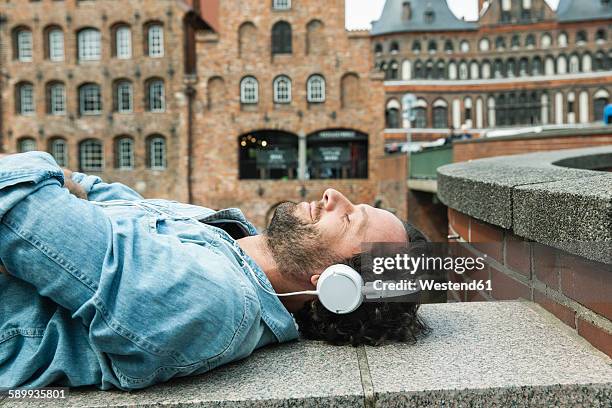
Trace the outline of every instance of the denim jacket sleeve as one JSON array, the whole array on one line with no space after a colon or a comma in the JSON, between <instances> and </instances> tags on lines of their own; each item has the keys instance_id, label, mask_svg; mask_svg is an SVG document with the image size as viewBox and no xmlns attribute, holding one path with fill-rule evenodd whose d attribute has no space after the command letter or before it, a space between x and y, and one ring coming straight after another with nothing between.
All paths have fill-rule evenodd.
<instances>
[{"instance_id":1,"label":"denim jacket sleeve","mask_svg":"<svg viewBox=\"0 0 612 408\"><path fill-rule=\"evenodd\" d=\"M144 198L141 195L132 189L121 183L104 183L101 178L97 176L84 174L79 172L74 172L72 175L72 181L80 185L87 194L88 200L93 201L125 200L140 200Z\"/></svg>"}]
</instances>

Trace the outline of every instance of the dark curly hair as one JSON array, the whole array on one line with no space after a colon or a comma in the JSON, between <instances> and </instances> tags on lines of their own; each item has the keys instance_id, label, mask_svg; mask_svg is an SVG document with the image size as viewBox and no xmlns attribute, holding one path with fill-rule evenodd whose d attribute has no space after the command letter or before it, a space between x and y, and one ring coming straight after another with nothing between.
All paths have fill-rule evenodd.
<instances>
[{"instance_id":1,"label":"dark curly hair","mask_svg":"<svg viewBox=\"0 0 612 408\"><path fill-rule=\"evenodd\" d=\"M305 304L303 308L293 314L303 338L314 340L323 340L335 345L344 345L349 344L353 346L366 345L376 346L391 342L415 342L419 336L424 335L430 330L418 314L419 302L364 302L356 311L346 314L335 314L327 309L316 299ZM409 240L409 252L423 250L428 240L424 234L410 224L404 223ZM363 254L359 254L343 262L366 276L371 269L371 265L362 265L364 258Z\"/></svg>"}]
</instances>

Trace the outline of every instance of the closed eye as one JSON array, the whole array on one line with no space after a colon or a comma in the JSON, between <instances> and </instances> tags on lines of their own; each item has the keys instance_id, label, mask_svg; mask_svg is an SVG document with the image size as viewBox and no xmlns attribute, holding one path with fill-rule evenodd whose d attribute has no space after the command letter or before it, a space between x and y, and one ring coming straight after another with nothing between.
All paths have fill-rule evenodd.
<instances>
[{"instance_id":1,"label":"closed eye","mask_svg":"<svg viewBox=\"0 0 612 408\"><path fill-rule=\"evenodd\" d=\"M345 217L348 223L350 224L350 220L348 212L346 215L345 213Z\"/></svg>"}]
</instances>

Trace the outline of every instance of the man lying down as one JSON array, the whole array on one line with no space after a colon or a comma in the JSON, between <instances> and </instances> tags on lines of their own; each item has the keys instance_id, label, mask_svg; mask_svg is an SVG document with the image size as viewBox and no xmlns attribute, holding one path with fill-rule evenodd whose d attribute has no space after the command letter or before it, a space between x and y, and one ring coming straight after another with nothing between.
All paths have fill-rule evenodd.
<instances>
[{"instance_id":1,"label":"man lying down","mask_svg":"<svg viewBox=\"0 0 612 408\"><path fill-rule=\"evenodd\" d=\"M167 200L146 200L125 185L104 183L99 177L62 170L48 153L30 152L0 157L0 269L0 358L0 390L23 387L94 385L104 390L115 387L126 390L143 388L176 377L199 374L250 355L256 348L297 339L296 320L304 336L337 344L379 344L386 341L413 341L424 329L415 303L365 303L349 314L335 314L322 307L315 295L279 297L275 294L314 290L323 271L332 264L354 264L364 242L404 242L425 240L419 232L386 211L363 204L354 205L338 191L327 189L319 202L285 203L279 205L266 232L260 235L239 209L214 210Z\"/></svg>"}]
</instances>

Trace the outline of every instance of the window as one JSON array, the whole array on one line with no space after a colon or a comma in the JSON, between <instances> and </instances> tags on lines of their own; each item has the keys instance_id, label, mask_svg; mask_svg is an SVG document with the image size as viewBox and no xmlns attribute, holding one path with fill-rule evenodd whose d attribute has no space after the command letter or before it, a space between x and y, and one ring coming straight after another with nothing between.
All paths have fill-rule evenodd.
<instances>
[{"instance_id":1,"label":"window","mask_svg":"<svg viewBox=\"0 0 612 408\"><path fill-rule=\"evenodd\" d=\"M238 137L239 179L296 179L298 176L297 172L298 164L298 136L290 133L274 130L263 130L244 134Z\"/></svg>"},{"instance_id":2,"label":"window","mask_svg":"<svg viewBox=\"0 0 612 408\"><path fill-rule=\"evenodd\" d=\"M421 51L421 45L420 41L414 41L412 47L412 52L416 54L420 53Z\"/></svg>"},{"instance_id":3,"label":"window","mask_svg":"<svg viewBox=\"0 0 612 408\"><path fill-rule=\"evenodd\" d=\"M385 79L394 80L400 79L399 78L399 65L396 61L392 61L389 63L389 67L387 71L386 70L386 75Z\"/></svg>"},{"instance_id":4,"label":"window","mask_svg":"<svg viewBox=\"0 0 612 408\"><path fill-rule=\"evenodd\" d=\"M48 56L50 60L56 62L64 60L64 35L62 30L58 28L53 28L48 31L48 38L47 36L48 44Z\"/></svg>"},{"instance_id":5,"label":"window","mask_svg":"<svg viewBox=\"0 0 612 408\"><path fill-rule=\"evenodd\" d=\"M306 29L306 54L311 55L323 54L327 53L327 36L325 30L325 25L319 20L312 20L307 24ZM396 51L393 51L393 43L391 52L396 54L400 47L396 44Z\"/></svg>"},{"instance_id":6,"label":"window","mask_svg":"<svg viewBox=\"0 0 612 408\"><path fill-rule=\"evenodd\" d=\"M594 106L593 108L595 120L598 121L602 120L604 115L604 110L609 100L609 95L608 91L604 89L599 89L594 95Z\"/></svg>"},{"instance_id":7,"label":"window","mask_svg":"<svg viewBox=\"0 0 612 408\"><path fill-rule=\"evenodd\" d=\"M115 85L115 110L120 113L129 113L133 111L133 87L131 82L127 80L118 80Z\"/></svg>"},{"instance_id":8,"label":"window","mask_svg":"<svg viewBox=\"0 0 612 408\"><path fill-rule=\"evenodd\" d=\"M486 38L484 38L480 40L479 45L479 50L482 51L488 51L490 48L490 41Z\"/></svg>"},{"instance_id":9,"label":"window","mask_svg":"<svg viewBox=\"0 0 612 408\"><path fill-rule=\"evenodd\" d=\"M531 66L531 75L537 76L542 74L542 61L540 57L536 56L533 60Z\"/></svg>"},{"instance_id":10,"label":"window","mask_svg":"<svg viewBox=\"0 0 612 408\"><path fill-rule=\"evenodd\" d=\"M390 99L387 104L385 115L386 124L386 128L390 129L401 128L400 117L400 105L398 101L394 99Z\"/></svg>"},{"instance_id":11,"label":"window","mask_svg":"<svg viewBox=\"0 0 612 408\"><path fill-rule=\"evenodd\" d=\"M450 53L454 52L454 46L452 41L450 40L446 40L445 42L444 49L446 53Z\"/></svg>"},{"instance_id":12,"label":"window","mask_svg":"<svg viewBox=\"0 0 612 408\"><path fill-rule=\"evenodd\" d=\"M427 9L424 14L424 19L425 23L430 24L431 24L434 22L435 18L435 12L431 9Z\"/></svg>"},{"instance_id":13,"label":"window","mask_svg":"<svg viewBox=\"0 0 612 408\"><path fill-rule=\"evenodd\" d=\"M150 168L154 170L163 170L167 167L166 158L166 145L165 138L160 135L157 135L149 137L147 145L148 145L148 163Z\"/></svg>"},{"instance_id":14,"label":"window","mask_svg":"<svg viewBox=\"0 0 612 408\"><path fill-rule=\"evenodd\" d=\"M148 95L147 102L147 110L153 112L165 112L165 93L164 84L163 80L159 79L152 79L147 81L147 91Z\"/></svg>"},{"instance_id":15,"label":"window","mask_svg":"<svg viewBox=\"0 0 612 408\"><path fill-rule=\"evenodd\" d=\"M292 31L291 27L289 23L282 21L280 21L273 25L272 32L272 54L292 54Z\"/></svg>"},{"instance_id":16,"label":"window","mask_svg":"<svg viewBox=\"0 0 612 408\"><path fill-rule=\"evenodd\" d=\"M368 135L351 129L325 129L306 136L307 175L308 179L333 179L368 178Z\"/></svg>"},{"instance_id":17,"label":"window","mask_svg":"<svg viewBox=\"0 0 612 408\"><path fill-rule=\"evenodd\" d=\"M464 80L470 79L469 78L468 64L465 62L461 62L459 65L459 79Z\"/></svg>"},{"instance_id":18,"label":"window","mask_svg":"<svg viewBox=\"0 0 612 408\"><path fill-rule=\"evenodd\" d=\"M115 29L115 56L120 59L128 59L132 57L132 52L131 29L125 25L121 25Z\"/></svg>"},{"instance_id":19,"label":"window","mask_svg":"<svg viewBox=\"0 0 612 408\"><path fill-rule=\"evenodd\" d=\"M519 61L519 76L525 76L530 74L529 67L529 62L527 58L521 58Z\"/></svg>"},{"instance_id":20,"label":"window","mask_svg":"<svg viewBox=\"0 0 612 408\"><path fill-rule=\"evenodd\" d=\"M517 67L516 60L512 58L511 58L507 60L506 69L506 73L508 77L515 77L517 74Z\"/></svg>"},{"instance_id":21,"label":"window","mask_svg":"<svg viewBox=\"0 0 612 408\"><path fill-rule=\"evenodd\" d=\"M479 79L480 77L480 68L477 61L472 61L470 64L470 78L473 79Z\"/></svg>"},{"instance_id":22,"label":"window","mask_svg":"<svg viewBox=\"0 0 612 408\"><path fill-rule=\"evenodd\" d=\"M291 0L273 0L273 9L276 10L287 10L291 8Z\"/></svg>"},{"instance_id":23,"label":"window","mask_svg":"<svg viewBox=\"0 0 612 408\"><path fill-rule=\"evenodd\" d=\"M569 60L569 72L572 73L579 73L580 71L580 60L578 56L576 55L572 55Z\"/></svg>"},{"instance_id":24,"label":"window","mask_svg":"<svg viewBox=\"0 0 612 408\"><path fill-rule=\"evenodd\" d=\"M33 85L27 82L23 82L16 85L16 113L23 115L29 115L33 114L35 110L34 101L34 92Z\"/></svg>"},{"instance_id":25,"label":"window","mask_svg":"<svg viewBox=\"0 0 612 408\"><path fill-rule=\"evenodd\" d=\"M15 32L15 58L20 61L24 62L28 62L32 61L32 53L33 49L32 34L30 30L26 28L18 28Z\"/></svg>"},{"instance_id":26,"label":"window","mask_svg":"<svg viewBox=\"0 0 612 408\"><path fill-rule=\"evenodd\" d=\"M274 80L273 84L274 102L277 103L291 103L291 80L286 76L279 76Z\"/></svg>"},{"instance_id":27,"label":"window","mask_svg":"<svg viewBox=\"0 0 612 408\"><path fill-rule=\"evenodd\" d=\"M599 44L604 44L607 40L607 33L605 29L601 29L597 30L595 38L596 38L596 43Z\"/></svg>"},{"instance_id":28,"label":"window","mask_svg":"<svg viewBox=\"0 0 612 408\"><path fill-rule=\"evenodd\" d=\"M579 45L584 45L587 41L587 33L584 31L579 31L576 35L576 44Z\"/></svg>"},{"instance_id":29,"label":"window","mask_svg":"<svg viewBox=\"0 0 612 408\"><path fill-rule=\"evenodd\" d=\"M550 34L546 33L542 36L541 41L541 46L543 49L547 49L551 47L552 43L552 38Z\"/></svg>"},{"instance_id":30,"label":"window","mask_svg":"<svg viewBox=\"0 0 612 408\"><path fill-rule=\"evenodd\" d=\"M81 115L96 115L101 113L102 109L102 104L101 93L99 85L90 83L82 85L79 89L79 103L80 111Z\"/></svg>"},{"instance_id":31,"label":"window","mask_svg":"<svg viewBox=\"0 0 612 408\"><path fill-rule=\"evenodd\" d=\"M466 53L470 51L470 46L468 41L464 40L460 42L460 48L461 52Z\"/></svg>"},{"instance_id":32,"label":"window","mask_svg":"<svg viewBox=\"0 0 612 408\"><path fill-rule=\"evenodd\" d=\"M495 78L501 78L505 76L503 60L498 59L494 61L493 70L494 79Z\"/></svg>"},{"instance_id":33,"label":"window","mask_svg":"<svg viewBox=\"0 0 612 408\"><path fill-rule=\"evenodd\" d=\"M18 142L18 152L21 153L38 150L37 149L37 145L35 139L34 139L30 137L23 137L25 138L21 138Z\"/></svg>"},{"instance_id":34,"label":"window","mask_svg":"<svg viewBox=\"0 0 612 408\"><path fill-rule=\"evenodd\" d=\"M77 36L78 40L78 55L79 61L88 61L99 60L101 56L101 39L100 32L96 29L90 28L80 30Z\"/></svg>"},{"instance_id":35,"label":"window","mask_svg":"<svg viewBox=\"0 0 612 408\"><path fill-rule=\"evenodd\" d=\"M307 82L307 98L308 102L324 102L326 97L325 92L325 82L324 78L320 75L312 75Z\"/></svg>"},{"instance_id":36,"label":"window","mask_svg":"<svg viewBox=\"0 0 612 408\"><path fill-rule=\"evenodd\" d=\"M511 39L511 48L514 49L518 49L520 46L520 42L521 44L520 38L518 35L514 35Z\"/></svg>"},{"instance_id":37,"label":"window","mask_svg":"<svg viewBox=\"0 0 612 408\"><path fill-rule=\"evenodd\" d=\"M104 166L104 158L103 145L101 141L93 139L89 139L80 144L80 169L83 171L92 171L97 172L102 170Z\"/></svg>"},{"instance_id":38,"label":"window","mask_svg":"<svg viewBox=\"0 0 612 408\"><path fill-rule=\"evenodd\" d=\"M485 79L490 79L491 77L491 64L488 60L484 60L482 64L482 78Z\"/></svg>"},{"instance_id":39,"label":"window","mask_svg":"<svg viewBox=\"0 0 612 408\"><path fill-rule=\"evenodd\" d=\"M434 40L430 40L428 44L428 51L431 55L432 54L437 52L437 42Z\"/></svg>"},{"instance_id":40,"label":"window","mask_svg":"<svg viewBox=\"0 0 612 408\"><path fill-rule=\"evenodd\" d=\"M414 115L414 119L411 124L411 128L425 128L428 126L427 121L427 103L425 99L419 98L412 109Z\"/></svg>"},{"instance_id":41,"label":"window","mask_svg":"<svg viewBox=\"0 0 612 408\"><path fill-rule=\"evenodd\" d=\"M240 85L240 100L242 104L254 104L258 103L258 81L253 77L249 76L242 79Z\"/></svg>"},{"instance_id":42,"label":"window","mask_svg":"<svg viewBox=\"0 0 612 408\"><path fill-rule=\"evenodd\" d=\"M395 41L390 44L390 52L393 54L397 54L399 51L399 44Z\"/></svg>"},{"instance_id":43,"label":"window","mask_svg":"<svg viewBox=\"0 0 612 408\"><path fill-rule=\"evenodd\" d=\"M374 51L377 56L382 54L383 48L382 44L378 43L375 46Z\"/></svg>"},{"instance_id":44,"label":"window","mask_svg":"<svg viewBox=\"0 0 612 408\"><path fill-rule=\"evenodd\" d=\"M567 63L568 65L567 58L563 55L559 55L557 61L557 74L566 74L567 72Z\"/></svg>"},{"instance_id":45,"label":"window","mask_svg":"<svg viewBox=\"0 0 612 408\"><path fill-rule=\"evenodd\" d=\"M66 98L65 87L63 83L56 82L48 85L47 90L47 98L48 104L47 113L54 115L64 115L66 112Z\"/></svg>"},{"instance_id":46,"label":"window","mask_svg":"<svg viewBox=\"0 0 612 408\"><path fill-rule=\"evenodd\" d=\"M121 136L116 139L115 146L116 168L123 170L129 170L133 169L134 165L134 158L133 139L128 136Z\"/></svg>"},{"instance_id":47,"label":"window","mask_svg":"<svg viewBox=\"0 0 612 408\"><path fill-rule=\"evenodd\" d=\"M506 45L505 40L503 37L497 37L495 43L495 45L497 50L501 50L505 49Z\"/></svg>"},{"instance_id":48,"label":"window","mask_svg":"<svg viewBox=\"0 0 612 408\"><path fill-rule=\"evenodd\" d=\"M453 61L451 61L448 66L448 79L453 80L457 79L458 74L457 70L457 66L455 62Z\"/></svg>"},{"instance_id":49,"label":"window","mask_svg":"<svg viewBox=\"0 0 612 408\"><path fill-rule=\"evenodd\" d=\"M407 20L411 20L412 14L412 12L411 3L407 1L404 1L402 5L402 20L409 21Z\"/></svg>"},{"instance_id":50,"label":"window","mask_svg":"<svg viewBox=\"0 0 612 408\"><path fill-rule=\"evenodd\" d=\"M148 57L163 57L164 53L164 37L163 26L160 24L149 24L147 32L147 41Z\"/></svg>"},{"instance_id":51,"label":"window","mask_svg":"<svg viewBox=\"0 0 612 408\"><path fill-rule=\"evenodd\" d=\"M433 107L433 128L441 129L448 128L448 105L446 101L439 99L434 102Z\"/></svg>"},{"instance_id":52,"label":"window","mask_svg":"<svg viewBox=\"0 0 612 408\"><path fill-rule=\"evenodd\" d=\"M558 46L562 48L567 47L568 43L568 37L566 33L565 32L561 32L558 36Z\"/></svg>"},{"instance_id":53,"label":"window","mask_svg":"<svg viewBox=\"0 0 612 408\"><path fill-rule=\"evenodd\" d=\"M526 43L525 41L526 48L531 49L532 49L536 46L535 37L533 34L529 34L526 38Z\"/></svg>"},{"instance_id":54,"label":"window","mask_svg":"<svg viewBox=\"0 0 612 408\"><path fill-rule=\"evenodd\" d=\"M67 147L66 142L64 139L56 137L56 138L51 139L49 146L50 153L54 158L57 163L60 167L68 167Z\"/></svg>"}]
</instances>

